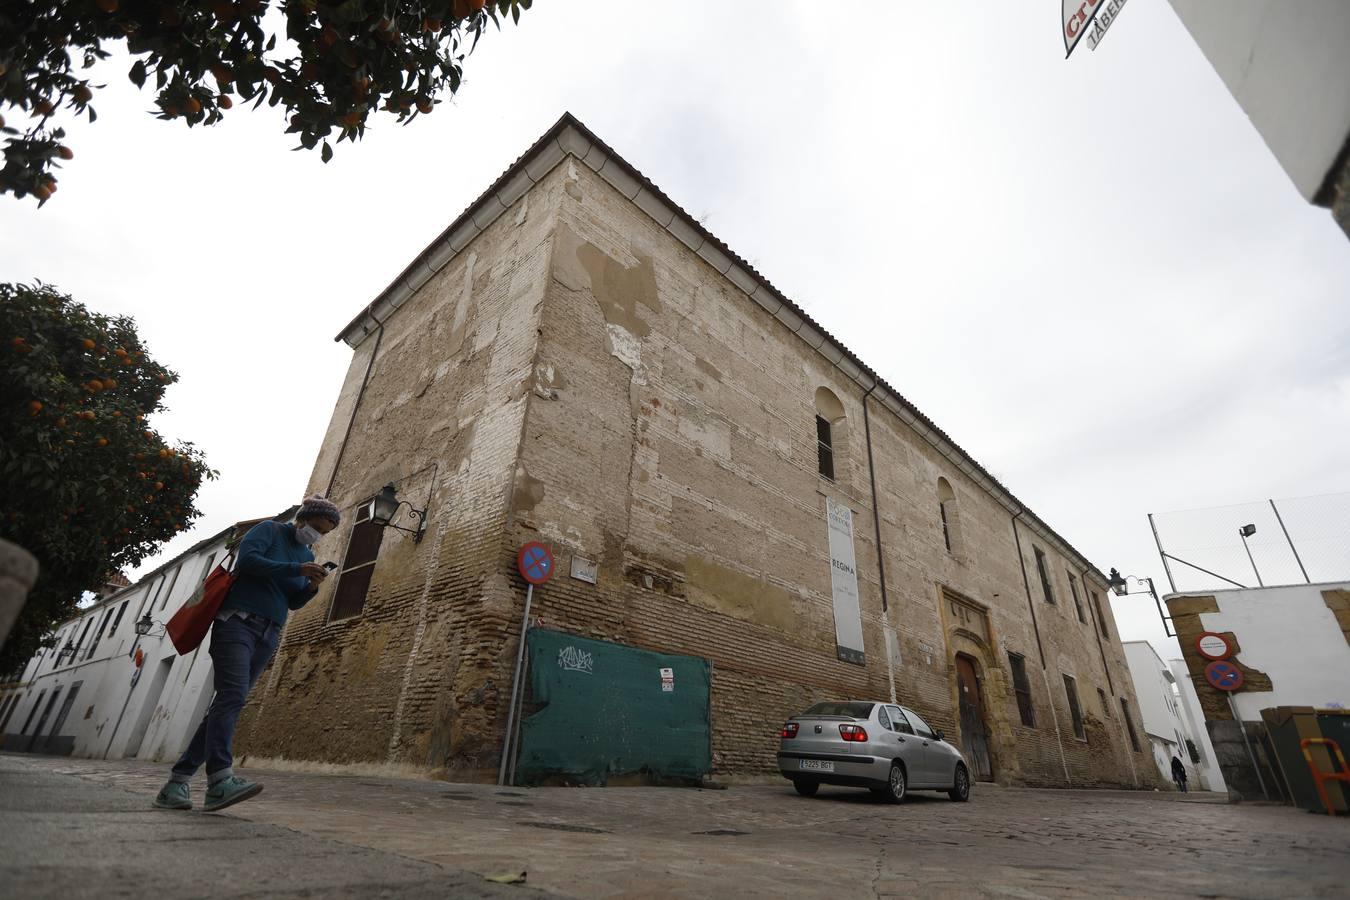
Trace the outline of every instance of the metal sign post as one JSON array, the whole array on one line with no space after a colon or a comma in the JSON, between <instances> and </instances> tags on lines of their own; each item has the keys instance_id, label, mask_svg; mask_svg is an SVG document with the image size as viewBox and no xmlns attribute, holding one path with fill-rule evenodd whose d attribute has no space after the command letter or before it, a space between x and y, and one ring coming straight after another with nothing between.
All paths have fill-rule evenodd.
<instances>
[{"instance_id":1,"label":"metal sign post","mask_svg":"<svg viewBox=\"0 0 1350 900\"><path fill-rule=\"evenodd\" d=\"M1240 716L1235 703L1232 691L1226 691L1233 719L1239 728L1250 760L1266 801L1270 799L1270 795L1260 771L1260 766L1247 735L1244 723Z\"/></svg>"},{"instance_id":2,"label":"metal sign post","mask_svg":"<svg viewBox=\"0 0 1350 900\"><path fill-rule=\"evenodd\" d=\"M507 784L507 771L515 743L514 730L522 671L529 627L533 590L536 584L546 583L553 576L554 564L552 553L543 543L529 542L522 546L518 554L518 570L528 585L526 595L518 649L513 676L512 688L497 784L502 786ZM512 780L514 780L514 767L512 763Z\"/></svg>"}]
</instances>

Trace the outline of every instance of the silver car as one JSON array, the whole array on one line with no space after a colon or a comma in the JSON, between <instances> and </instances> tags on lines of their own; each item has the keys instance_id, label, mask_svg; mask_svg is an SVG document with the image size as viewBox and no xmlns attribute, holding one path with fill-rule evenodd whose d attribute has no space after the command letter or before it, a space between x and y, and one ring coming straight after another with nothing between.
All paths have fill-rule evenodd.
<instances>
[{"instance_id":1,"label":"silver car","mask_svg":"<svg viewBox=\"0 0 1350 900\"><path fill-rule=\"evenodd\" d=\"M896 704L862 701L817 702L803 713L789 719L782 728L778 762L781 774L792 781L799 795L813 796L821 784L864 787L892 802L902 802L910 789L946 791L951 799L962 803L970 798L970 772L959 750L945 741L942 732L931 729L914 711Z\"/></svg>"}]
</instances>

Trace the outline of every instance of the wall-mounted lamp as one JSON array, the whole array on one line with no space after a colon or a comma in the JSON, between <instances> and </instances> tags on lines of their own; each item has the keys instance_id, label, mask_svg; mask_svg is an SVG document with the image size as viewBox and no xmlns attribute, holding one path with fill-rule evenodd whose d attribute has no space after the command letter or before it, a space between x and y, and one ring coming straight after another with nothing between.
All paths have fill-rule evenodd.
<instances>
[{"instance_id":1,"label":"wall-mounted lamp","mask_svg":"<svg viewBox=\"0 0 1350 900\"><path fill-rule=\"evenodd\" d=\"M398 500L393 483L388 483L372 501L371 521L381 527L390 527L414 535L414 543L420 543L424 534L426 525L426 509L415 509L409 502ZM406 506L410 515L417 520L417 527L412 530L392 523L402 506Z\"/></svg>"},{"instance_id":2,"label":"wall-mounted lamp","mask_svg":"<svg viewBox=\"0 0 1350 900\"><path fill-rule=\"evenodd\" d=\"M133 627L136 634L140 636L145 636L150 634L157 624L160 630L155 634L162 634L166 631L163 623L158 623L152 620L150 613L146 612L143 617L136 622Z\"/></svg>"},{"instance_id":3,"label":"wall-mounted lamp","mask_svg":"<svg viewBox=\"0 0 1350 900\"><path fill-rule=\"evenodd\" d=\"M71 641L68 640L65 645L58 651L55 664L60 665L68 655L72 660L76 653L76 649Z\"/></svg>"},{"instance_id":4,"label":"wall-mounted lamp","mask_svg":"<svg viewBox=\"0 0 1350 900\"><path fill-rule=\"evenodd\" d=\"M1132 594L1148 594L1153 598L1163 624L1165 633L1170 637L1174 637L1175 633L1170 626L1171 620L1164 609L1151 577L1139 578L1135 576L1122 576L1116 568L1112 568L1109 572L1107 583L1109 589L1117 596L1123 597ZM1128 585L1128 581L1133 581L1146 589L1130 591Z\"/></svg>"}]
</instances>

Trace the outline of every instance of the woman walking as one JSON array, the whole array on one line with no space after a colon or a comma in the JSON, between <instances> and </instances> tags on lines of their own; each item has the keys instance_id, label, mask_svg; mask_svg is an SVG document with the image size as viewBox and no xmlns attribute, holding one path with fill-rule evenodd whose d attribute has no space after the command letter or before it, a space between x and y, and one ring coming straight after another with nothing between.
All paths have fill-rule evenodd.
<instances>
[{"instance_id":1,"label":"woman walking","mask_svg":"<svg viewBox=\"0 0 1350 900\"><path fill-rule=\"evenodd\" d=\"M340 523L338 507L318 494L303 501L293 524L266 520L252 527L239 545L233 571L237 577L212 626L210 653L214 668L214 695L207 712L183 754L172 768L170 779L155 798L153 806L165 809L192 809L189 781L204 763L208 780L204 811L213 812L258 795L263 786L233 774L232 742L237 719L251 690L277 648L281 629L290 611L301 608L314 596L328 571L316 562L311 546Z\"/></svg>"}]
</instances>

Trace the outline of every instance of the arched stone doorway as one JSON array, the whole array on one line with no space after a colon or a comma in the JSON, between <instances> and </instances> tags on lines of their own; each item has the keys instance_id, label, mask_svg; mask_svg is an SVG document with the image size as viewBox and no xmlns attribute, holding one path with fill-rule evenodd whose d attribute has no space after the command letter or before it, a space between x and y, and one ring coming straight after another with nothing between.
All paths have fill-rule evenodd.
<instances>
[{"instance_id":1,"label":"arched stone doorway","mask_svg":"<svg viewBox=\"0 0 1350 900\"><path fill-rule=\"evenodd\" d=\"M992 634L988 610L985 606L943 586L940 592L948 655L952 705L958 735L952 741L963 751L975 780L1014 783L1019 775L1011 728L1006 716L1006 703L1001 701L1007 691L996 653L997 644Z\"/></svg>"},{"instance_id":2,"label":"arched stone doorway","mask_svg":"<svg viewBox=\"0 0 1350 900\"><path fill-rule=\"evenodd\" d=\"M974 779L984 781L993 781L993 770L983 688L977 671L975 658L960 652L955 658L956 666L958 706L962 747Z\"/></svg>"}]
</instances>

